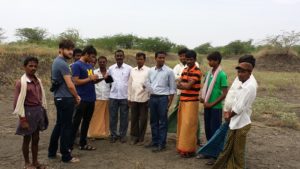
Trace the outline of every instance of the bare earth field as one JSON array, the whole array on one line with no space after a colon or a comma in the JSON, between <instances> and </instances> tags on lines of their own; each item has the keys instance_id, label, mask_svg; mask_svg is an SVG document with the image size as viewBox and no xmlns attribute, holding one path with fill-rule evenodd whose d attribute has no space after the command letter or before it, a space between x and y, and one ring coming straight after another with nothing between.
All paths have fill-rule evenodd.
<instances>
[{"instance_id":1,"label":"bare earth field","mask_svg":"<svg viewBox=\"0 0 300 169\"><path fill-rule=\"evenodd\" d=\"M107 169L105 168L114 169L187 169L212 168L205 165L206 161L194 158L188 159L183 159L175 152L175 134L168 134L168 140L167 151L157 154L153 153L142 146L133 146L128 143L122 144L120 143L112 144L107 140L100 140L92 141L91 144L97 147L97 150L92 152L82 151L75 149L73 154L80 157L81 162L77 164L68 164L62 163L59 159L49 160L47 157L47 150L50 134L52 130L55 119L55 114L53 105L50 101L50 113L49 111L50 124L49 128L45 132L41 133L40 149L39 158L43 164L47 164L48 168L59 169ZM295 169L300 168L300 132L292 129L275 127L269 127L260 122L254 122L249 133L247 148L247 168L252 169L273 169L277 168L288 169ZM0 89L0 110L1 114L0 127L0 143L1 147L0 160L0 168L17 169L24 166L21 150L22 137L14 135L17 121L15 116L11 114L12 110L13 89ZM145 139L150 140L150 132L149 128ZM201 114L201 123L203 123L203 117Z\"/></svg>"}]
</instances>

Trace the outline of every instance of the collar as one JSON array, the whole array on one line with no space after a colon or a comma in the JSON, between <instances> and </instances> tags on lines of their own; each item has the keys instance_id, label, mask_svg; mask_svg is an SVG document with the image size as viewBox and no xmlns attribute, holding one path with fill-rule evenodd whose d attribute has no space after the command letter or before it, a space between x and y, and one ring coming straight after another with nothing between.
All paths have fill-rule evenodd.
<instances>
[{"instance_id":1,"label":"collar","mask_svg":"<svg viewBox=\"0 0 300 169\"><path fill-rule=\"evenodd\" d=\"M195 63L193 67L189 69L188 65L187 67L186 67L188 71L194 71L196 68L197 67Z\"/></svg>"},{"instance_id":2,"label":"collar","mask_svg":"<svg viewBox=\"0 0 300 169\"><path fill-rule=\"evenodd\" d=\"M145 66L144 64L140 69L137 67L139 66L135 67L135 70L144 70Z\"/></svg>"},{"instance_id":3,"label":"collar","mask_svg":"<svg viewBox=\"0 0 300 169\"><path fill-rule=\"evenodd\" d=\"M29 83L33 82L26 74L26 82ZM37 77L35 76L33 77L37 79Z\"/></svg>"},{"instance_id":4,"label":"collar","mask_svg":"<svg viewBox=\"0 0 300 169\"><path fill-rule=\"evenodd\" d=\"M118 64L116 62L115 67L116 68L124 68L124 63L122 63L121 67L118 67Z\"/></svg>"},{"instance_id":5,"label":"collar","mask_svg":"<svg viewBox=\"0 0 300 169\"><path fill-rule=\"evenodd\" d=\"M244 88L249 84L250 84L252 80L251 81L251 77L250 75L249 79L248 79L243 83L242 83L240 87L243 88Z\"/></svg>"},{"instance_id":6,"label":"collar","mask_svg":"<svg viewBox=\"0 0 300 169\"><path fill-rule=\"evenodd\" d=\"M162 67L158 69L155 65L155 70L165 70L165 65L162 66Z\"/></svg>"}]
</instances>

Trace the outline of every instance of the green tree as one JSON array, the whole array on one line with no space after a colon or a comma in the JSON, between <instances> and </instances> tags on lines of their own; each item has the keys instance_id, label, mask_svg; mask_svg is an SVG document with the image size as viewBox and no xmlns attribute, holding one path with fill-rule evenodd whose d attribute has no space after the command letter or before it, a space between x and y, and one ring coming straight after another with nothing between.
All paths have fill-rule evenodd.
<instances>
[{"instance_id":1,"label":"green tree","mask_svg":"<svg viewBox=\"0 0 300 169\"><path fill-rule=\"evenodd\" d=\"M60 41L62 39L68 39L74 42L76 45L81 46L82 46L84 42L85 41L81 39L79 31L76 29L70 28L72 29L67 29L67 30L61 33L60 33L59 37Z\"/></svg>"},{"instance_id":2,"label":"green tree","mask_svg":"<svg viewBox=\"0 0 300 169\"><path fill-rule=\"evenodd\" d=\"M137 45L137 48L146 51L154 52L158 51L162 51L169 52L171 49L175 44L171 42L166 38L158 37L152 37L148 38L140 38Z\"/></svg>"},{"instance_id":3,"label":"green tree","mask_svg":"<svg viewBox=\"0 0 300 169\"><path fill-rule=\"evenodd\" d=\"M125 35L121 34L116 34L118 35L115 35L111 37L115 43L117 48L132 49L136 43L136 42L138 39L139 38L135 36L130 34Z\"/></svg>"},{"instance_id":4,"label":"green tree","mask_svg":"<svg viewBox=\"0 0 300 169\"><path fill-rule=\"evenodd\" d=\"M176 53L178 53L178 51L184 48L188 48L184 45L180 45L174 44L170 51Z\"/></svg>"},{"instance_id":5,"label":"green tree","mask_svg":"<svg viewBox=\"0 0 300 169\"><path fill-rule=\"evenodd\" d=\"M225 46L224 45L224 49L223 53L226 55L237 55L250 53L255 50L255 46L252 43L253 40L244 41L238 40L231 42Z\"/></svg>"},{"instance_id":6,"label":"green tree","mask_svg":"<svg viewBox=\"0 0 300 169\"><path fill-rule=\"evenodd\" d=\"M47 30L42 28L36 27L34 28L20 28L16 29L16 31L15 35L23 41L31 43L39 43L43 41L47 36Z\"/></svg>"},{"instance_id":7,"label":"green tree","mask_svg":"<svg viewBox=\"0 0 300 169\"><path fill-rule=\"evenodd\" d=\"M207 54L211 52L213 48L211 44L208 42L203 44L202 44L194 48L195 51L200 54Z\"/></svg>"}]
</instances>

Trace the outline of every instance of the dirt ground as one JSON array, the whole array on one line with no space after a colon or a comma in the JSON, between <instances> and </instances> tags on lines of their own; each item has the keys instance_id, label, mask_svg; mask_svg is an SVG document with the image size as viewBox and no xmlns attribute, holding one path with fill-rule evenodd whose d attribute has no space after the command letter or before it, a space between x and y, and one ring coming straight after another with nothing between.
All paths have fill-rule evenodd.
<instances>
[{"instance_id":1,"label":"dirt ground","mask_svg":"<svg viewBox=\"0 0 300 169\"><path fill-rule=\"evenodd\" d=\"M53 128L55 114L52 103L49 114L50 120L50 125L48 129L40 135L40 144L39 159L43 164L47 164L48 168L59 169L121 169L187 169L212 168L205 165L206 161L194 158L188 159L183 159L175 152L175 140L176 136L173 133L168 135L167 151L157 154L141 146L133 146L128 143L123 144L119 143L112 144L107 140L97 140L90 143L98 148L96 151L91 152L75 150L74 155L80 157L81 162L76 164L68 164L62 163L59 159L49 160L47 157L47 150L50 134ZM248 169L275 169L279 168L286 169L300 169L300 132L295 130L285 128L269 127L262 123L254 122L249 133L247 148L247 155L246 160ZM8 90L0 89L0 110L1 114L0 127L0 143L1 147L0 160L0 168L17 169L22 168L24 164L21 149L22 137L14 135L16 127L17 119L12 113L12 108L13 90ZM150 140L150 132L149 128L145 139ZM201 120L203 124L203 115Z\"/></svg>"}]
</instances>

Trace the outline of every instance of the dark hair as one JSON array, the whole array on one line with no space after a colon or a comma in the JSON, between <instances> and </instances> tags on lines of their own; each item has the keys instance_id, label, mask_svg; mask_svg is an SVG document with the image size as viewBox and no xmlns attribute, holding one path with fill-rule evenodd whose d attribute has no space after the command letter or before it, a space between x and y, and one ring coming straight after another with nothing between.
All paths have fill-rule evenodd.
<instances>
[{"instance_id":1,"label":"dark hair","mask_svg":"<svg viewBox=\"0 0 300 169\"><path fill-rule=\"evenodd\" d=\"M59 45L59 49L72 49L76 46L75 45L72 41L67 39L64 39L60 41Z\"/></svg>"},{"instance_id":2,"label":"dark hair","mask_svg":"<svg viewBox=\"0 0 300 169\"><path fill-rule=\"evenodd\" d=\"M98 58L98 62L100 59L105 59L107 62L107 58L104 56L99 56Z\"/></svg>"},{"instance_id":3,"label":"dark hair","mask_svg":"<svg viewBox=\"0 0 300 169\"><path fill-rule=\"evenodd\" d=\"M188 50L186 53L186 58L192 58L196 59L197 55L197 53L193 50Z\"/></svg>"},{"instance_id":4,"label":"dark hair","mask_svg":"<svg viewBox=\"0 0 300 169\"><path fill-rule=\"evenodd\" d=\"M89 45L85 47L82 52L82 55L88 54L89 55L93 55L91 54L97 55L97 51L96 50L92 45Z\"/></svg>"},{"instance_id":5,"label":"dark hair","mask_svg":"<svg viewBox=\"0 0 300 169\"><path fill-rule=\"evenodd\" d=\"M142 52L138 52L137 54L136 52L136 58L139 57L143 56L144 60L146 60L146 54Z\"/></svg>"},{"instance_id":6,"label":"dark hair","mask_svg":"<svg viewBox=\"0 0 300 169\"><path fill-rule=\"evenodd\" d=\"M124 54L122 55L125 55L123 50L119 49L117 50L116 50L114 54L117 55L115 54L120 52Z\"/></svg>"},{"instance_id":7,"label":"dark hair","mask_svg":"<svg viewBox=\"0 0 300 169\"><path fill-rule=\"evenodd\" d=\"M221 56L220 52L216 51L211 53L207 56L208 61L209 60L212 60L220 62L219 63L220 65L222 58L222 54Z\"/></svg>"},{"instance_id":8,"label":"dark hair","mask_svg":"<svg viewBox=\"0 0 300 169\"><path fill-rule=\"evenodd\" d=\"M24 66L26 66L30 63L28 62L36 62L38 65L39 62L37 58L35 57L30 56L26 57L23 63Z\"/></svg>"},{"instance_id":9,"label":"dark hair","mask_svg":"<svg viewBox=\"0 0 300 169\"><path fill-rule=\"evenodd\" d=\"M178 51L178 55L186 54L189 50L187 48L183 48Z\"/></svg>"},{"instance_id":10,"label":"dark hair","mask_svg":"<svg viewBox=\"0 0 300 169\"><path fill-rule=\"evenodd\" d=\"M155 53L155 57L156 59L158 55L161 54L167 55L167 53L163 51L159 51Z\"/></svg>"},{"instance_id":11,"label":"dark hair","mask_svg":"<svg viewBox=\"0 0 300 169\"><path fill-rule=\"evenodd\" d=\"M250 63L253 67L254 69L256 61L256 59L252 56L254 55L245 55L241 57L240 57L238 61L240 63L245 62Z\"/></svg>"},{"instance_id":12,"label":"dark hair","mask_svg":"<svg viewBox=\"0 0 300 169\"><path fill-rule=\"evenodd\" d=\"M73 51L73 58L76 54L80 54L81 55L82 54L82 50L78 48L75 48Z\"/></svg>"}]
</instances>

